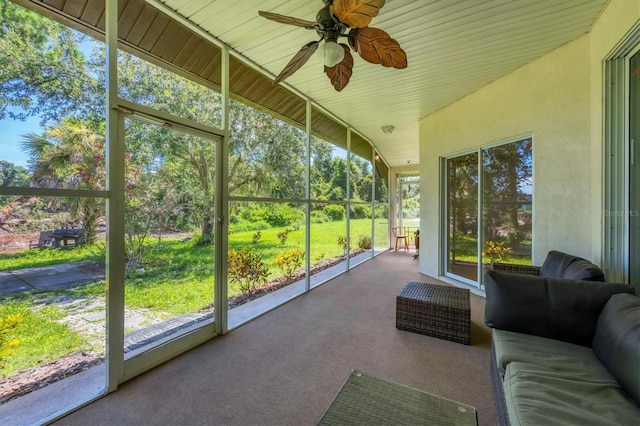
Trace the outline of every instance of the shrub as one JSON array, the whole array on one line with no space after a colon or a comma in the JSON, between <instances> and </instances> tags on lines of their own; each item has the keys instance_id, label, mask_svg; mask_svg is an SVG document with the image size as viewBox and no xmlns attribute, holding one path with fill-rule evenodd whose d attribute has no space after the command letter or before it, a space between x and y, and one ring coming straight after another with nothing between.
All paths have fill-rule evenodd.
<instances>
[{"instance_id":1,"label":"shrub","mask_svg":"<svg viewBox=\"0 0 640 426\"><path fill-rule=\"evenodd\" d=\"M197 247L208 246L214 244L214 240L213 235L204 235L206 236L199 235L195 240L195 246Z\"/></svg>"},{"instance_id":2,"label":"shrub","mask_svg":"<svg viewBox=\"0 0 640 426\"><path fill-rule=\"evenodd\" d=\"M323 209L324 213L333 221L339 221L344 220L345 216L345 210L344 206L333 204L328 204Z\"/></svg>"},{"instance_id":3,"label":"shrub","mask_svg":"<svg viewBox=\"0 0 640 426\"><path fill-rule=\"evenodd\" d=\"M252 240L254 244L258 242L261 238L261 231L258 231L254 233L252 237Z\"/></svg>"},{"instance_id":4,"label":"shrub","mask_svg":"<svg viewBox=\"0 0 640 426\"><path fill-rule=\"evenodd\" d=\"M279 227L292 225L298 222L304 221L304 213L302 210L283 204L274 203L266 207L267 213L265 220L273 227Z\"/></svg>"},{"instance_id":5,"label":"shrub","mask_svg":"<svg viewBox=\"0 0 640 426\"><path fill-rule=\"evenodd\" d=\"M338 244L342 249L345 254L346 254L347 250L347 240L346 236L343 235L338 237ZM350 246L349 249L351 248Z\"/></svg>"},{"instance_id":6,"label":"shrub","mask_svg":"<svg viewBox=\"0 0 640 426\"><path fill-rule=\"evenodd\" d=\"M507 239L508 243L512 245L513 246L519 246L522 242L522 241L526 240L527 236L526 232L518 230L517 231L513 231L508 233Z\"/></svg>"},{"instance_id":7,"label":"shrub","mask_svg":"<svg viewBox=\"0 0 640 426\"><path fill-rule=\"evenodd\" d=\"M270 228L269 224L264 221L258 221L254 222L248 221L243 221L236 224L230 226L230 231L237 232L257 231L261 230L265 230Z\"/></svg>"},{"instance_id":8,"label":"shrub","mask_svg":"<svg viewBox=\"0 0 640 426\"><path fill-rule=\"evenodd\" d=\"M490 264L501 260L505 258L507 254L511 249L510 247L504 247L504 242L486 241L482 254L483 258L488 259Z\"/></svg>"},{"instance_id":9,"label":"shrub","mask_svg":"<svg viewBox=\"0 0 640 426\"><path fill-rule=\"evenodd\" d=\"M264 263L260 254L253 249L243 247L241 250L229 249L228 254L228 274L229 280L233 283L237 283L241 292L245 295L249 295L254 291L256 286L265 282L269 274L268 268Z\"/></svg>"},{"instance_id":10,"label":"shrub","mask_svg":"<svg viewBox=\"0 0 640 426\"><path fill-rule=\"evenodd\" d=\"M351 207L351 219L370 219L372 215L372 210L370 205L353 204Z\"/></svg>"},{"instance_id":11,"label":"shrub","mask_svg":"<svg viewBox=\"0 0 640 426\"><path fill-rule=\"evenodd\" d=\"M358 235L358 247L361 249L367 250L371 249L371 236L362 235Z\"/></svg>"},{"instance_id":12,"label":"shrub","mask_svg":"<svg viewBox=\"0 0 640 426\"><path fill-rule=\"evenodd\" d=\"M281 251L279 255L275 260L276 265L280 268L285 277L289 278L293 277L296 270L302 267L302 264L305 257L305 253L301 251L297 248L293 248L287 251Z\"/></svg>"},{"instance_id":13,"label":"shrub","mask_svg":"<svg viewBox=\"0 0 640 426\"><path fill-rule=\"evenodd\" d=\"M374 210L375 216L375 218L388 218L388 208L386 207L380 206L376 206Z\"/></svg>"},{"instance_id":14,"label":"shrub","mask_svg":"<svg viewBox=\"0 0 640 426\"><path fill-rule=\"evenodd\" d=\"M293 232L292 231L292 230L288 228L283 231L277 234L277 236L279 240L282 245L286 244L286 242L288 238L289 233Z\"/></svg>"},{"instance_id":15,"label":"shrub","mask_svg":"<svg viewBox=\"0 0 640 426\"><path fill-rule=\"evenodd\" d=\"M325 258L326 254L325 252L320 252L316 255L315 260L316 263L321 261Z\"/></svg>"},{"instance_id":16,"label":"shrub","mask_svg":"<svg viewBox=\"0 0 640 426\"><path fill-rule=\"evenodd\" d=\"M240 213L243 219L250 222L257 222L262 221L267 223L272 227L281 227L293 225L295 222L304 222L304 212L301 210L282 203L270 203L267 205L260 205L244 208Z\"/></svg>"},{"instance_id":17,"label":"shrub","mask_svg":"<svg viewBox=\"0 0 640 426\"><path fill-rule=\"evenodd\" d=\"M330 221L330 219L323 211L317 210L315 210L311 212L311 223L325 223Z\"/></svg>"}]
</instances>

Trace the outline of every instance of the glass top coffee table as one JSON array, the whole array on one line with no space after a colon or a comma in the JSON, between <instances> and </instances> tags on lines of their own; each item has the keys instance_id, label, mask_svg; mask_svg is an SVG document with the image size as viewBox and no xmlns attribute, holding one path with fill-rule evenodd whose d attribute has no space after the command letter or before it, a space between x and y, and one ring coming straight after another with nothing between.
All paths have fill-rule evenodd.
<instances>
[{"instance_id":1,"label":"glass top coffee table","mask_svg":"<svg viewBox=\"0 0 640 426\"><path fill-rule=\"evenodd\" d=\"M358 370L353 370L345 383L319 422L320 425L410 425L477 426L477 415L474 407L447 399L367 374Z\"/></svg>"}]
</instances>

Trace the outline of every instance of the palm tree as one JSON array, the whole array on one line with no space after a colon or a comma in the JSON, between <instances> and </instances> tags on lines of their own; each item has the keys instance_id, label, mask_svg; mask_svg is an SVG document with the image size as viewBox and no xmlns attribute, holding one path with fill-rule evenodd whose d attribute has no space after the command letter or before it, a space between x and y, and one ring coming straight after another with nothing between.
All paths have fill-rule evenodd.
<instances>
[{"instance_id":1,"label":"palm tree","mask_svg":"<svg viewBox=\"0 0 640 426\"><path fill-rule=\"evenodd\" d=\"M105 173L104 158L104 136L92 128L89 124L73 118L68 118L57 124L47 128L42 136L32 133L25 135L21 146L30 156L32 169L31 184L38 187L93 190L99 190L104 188ZM96 222L102 211L102 203L100 199L79 197L71 199L71 212L74 217L80 219L81 224L85 229L88 244L96 241Z\"/></svg>"}]
</instances>

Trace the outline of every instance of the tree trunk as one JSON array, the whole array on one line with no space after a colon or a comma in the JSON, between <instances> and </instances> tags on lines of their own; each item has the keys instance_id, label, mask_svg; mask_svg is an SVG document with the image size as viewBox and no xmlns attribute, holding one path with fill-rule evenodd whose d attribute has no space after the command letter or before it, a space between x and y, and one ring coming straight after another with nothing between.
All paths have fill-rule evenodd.
<instances>
[{"instance_id":1,"label":"tree trunk","mask_svg":"<svg viewBox=\"0 0 640 426\"><path fill-rule=\"evenodd\" d=\"M200 244L203 245L209 245L213 244L214 222L214 218L211 216L205 216L202 221L201 230L202 231L201 235Z\"/></svg>"}]
</instances>

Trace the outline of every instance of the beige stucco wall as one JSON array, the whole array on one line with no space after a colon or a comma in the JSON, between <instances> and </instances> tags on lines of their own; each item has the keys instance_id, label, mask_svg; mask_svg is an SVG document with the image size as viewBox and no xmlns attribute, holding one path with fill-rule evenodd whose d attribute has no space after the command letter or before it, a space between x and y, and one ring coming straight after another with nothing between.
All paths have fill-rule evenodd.
<instances>
[{"instance_id":1,"label":"beige stucco wall","mask_svg":"<svg viewBox=\"0 0 640 426\"><path fill-rule=\"evenodd\" d=\"M441 217L440 192L440 158L516 137L532 135L534 142L534 225L533 264L540 264L550 249L568 251L600 263L602 242L602 90L603 84L602 61L640 18L640 0L612 0L596 22L591 32L535 60L453 104L420 120L421 212L421 238L431 244L421 244L420 272L433 276L439 275L439 249L443 236L439 231Z\"/></svg>"}]
</instances>

